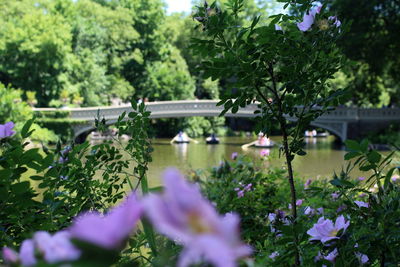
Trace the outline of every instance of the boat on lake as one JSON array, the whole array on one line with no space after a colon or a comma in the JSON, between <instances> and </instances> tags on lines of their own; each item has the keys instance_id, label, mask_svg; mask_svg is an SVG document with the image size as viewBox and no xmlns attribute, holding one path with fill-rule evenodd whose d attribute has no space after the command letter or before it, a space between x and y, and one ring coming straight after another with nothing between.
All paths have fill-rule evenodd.
<instances>
[{"instance_id":1,"label":"boat on lake","mask_svg":"<svg viewBox=\"0 0 400 267\"><path fill-rule=\"evenodd\" d=\"M275 142L261 132L260 132L257 140L247 144L243 145L242 148L245 149L252 146L258 148L271 148L275 146L276 144Z\"/></svg>"},{"instance_id":2,"label":"boat on lake","mask_svg":"<svg viewBox=\"0 0 400 267\"><path fill-rule=\"evenodd\" d=\"M219 138L216 137L215 134L210 135L212 136L206 138L206 144L218 144L220 143Z\"/></svg>"},{"instance_id":3,"label":"boat on lake","mask_svg":"<svg viewBox=\"0 0 400 267\"><path fill-rule=\"evenodd\" d=\"M171 143L182 144L186 143L190 143L190 139L191 140L187 134L185 132L181 131L171 140Z\"/></svg>"},{"instance_id":4,"label":"boat on lake","mask_svg":"<svg viewBox=\"0 0 400 267\"><path fill-rule=\"evenodd\" d=\"M304 134L304 137L309 138L324 138L329 136L329 133L327 132L317 132L316 130L312 130L310 131L306 130Z\"/></svg>"}]
</instances>

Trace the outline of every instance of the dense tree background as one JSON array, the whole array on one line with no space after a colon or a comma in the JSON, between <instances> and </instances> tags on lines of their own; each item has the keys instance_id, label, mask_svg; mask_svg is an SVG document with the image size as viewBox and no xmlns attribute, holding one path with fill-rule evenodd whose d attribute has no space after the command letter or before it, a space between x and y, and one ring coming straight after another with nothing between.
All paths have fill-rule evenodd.
<instances>
[{"instance_id":1,"label":"dense tree background","mask_svg":"<svg viewBox=\"0 0 400 267\"><path fill-rule=\"evenodd\" d=\"M349 31L340 43L346 56L350 60L347 68L343 71L346 77L343 77L353 93L353 104L368 106L377 105L398 105L400 98L400 7L400 1L396 0L354 0L350 1L346 0L326 0L325 3L342 19L350 23Z\"/></svg>"},{"instance_id":2,"label":"dense tree background","mask_svg":"<svg viewBox=\"0 0 400 267\"><path fill-rule=\"evenodd\" d=\"M218 99L227 89L225 85L228 79L214 81L204 78L198 67L202 60L200 56L194 55L189 47L191 38L196 38L203 34L201 28L194 28L197 24L188 13L166 15L166 6L163 0L20 0L16 1L0 0L0 83L19 89L22 99L33 105L45 107L109 105L114 97L128 102L132 99L147 98L151 100L204 99ZM347 87L353 92L351 104L370 106L398 105L400 98L400 0L375 0L323 0L349 27L349 32L340 44L348 60L347 67L337 74L332 83L338 87ZM268 23L268 16L280 11L280 4L272 0L248 0L244 2L245 12L238 19L238 25L248 26L254 17L260 14L262 23ZM208 132L212 121L200 119L187 120L158 122L160 129L165 128L163 123L169 124L171 131L190 127L190 123L194 123L193 132ZM193 0L193 5L203 5L203 0ZM220 0L220 7L228 0ZM214 125L222 125L220 120ZM200 127L202 131L194 130Z\"/></svg>"}]
</instances>

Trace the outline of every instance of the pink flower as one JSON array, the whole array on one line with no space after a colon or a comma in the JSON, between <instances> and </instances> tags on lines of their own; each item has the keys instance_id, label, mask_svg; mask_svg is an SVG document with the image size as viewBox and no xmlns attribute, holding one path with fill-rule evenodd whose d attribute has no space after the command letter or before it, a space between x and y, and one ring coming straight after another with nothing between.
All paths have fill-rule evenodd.
<instances>
[{"instance_id":1,"label":"pink flower","mask_svg":"<svg viewBox=\"0 0 400 267\"><path fill-rule=\"evenodd\" d=\"M355 253L357 258L360 262L363 265L367 263L368 263L369 260L368 256L359 252Z\"/></svg>"},{"instance_id":2,"label":"pink flower","mask_svg":"<svg viewBox=\"0 0 400 267\"><path fill-rule=\"evenodd\" d=\"M59 262L68 261L73 261L79 258L81 253L78 249L74 247L70 240L70 235L67 231L62 231L58 232L52 236L48 232L40 231L35 233L33 238L35 245L42 254L45 261L51 264Z\"/></svg>"},{"instance_id":3,"label":"pink flower","mask_svg":"<svg viewBox=\"0 0 400 267\"><path fill-rule=\"evenodd\" d=\"M305 216L306 215L313 216L315 213L316 212L315 209L311 208L312 207L307 206L304 211Z\"/></svg>"},{"instance_id":4,"label":"pink flower","mask_svg":"<svg viewBox=\"0 0 400 267\"><path fill-rule=\"evenodd\" d=\"M365 202L361 201L354 201L354 202L359 208L364 207L365 208L369 208L369 204Z\"/></svg>"},{"instance_id":5,"label":"pink flower","mask_svg":"<svg viewBox=\"0 0 400 267\"><path fill-rule=\"evenodd\" d=\"M231 155L231 159L234 160L236 160L238 156L238 153L237 152L233 152Z\"/></svg>"},{"instance_id":6,"label":"pink flower","mask_svg":"<svg viewBox=\"0 0 400 267\"><path fill-rule=\"evenodd\" d=\"M269 258L273 260L280 255L279 252L275 251L276 252L272 252L269 256Z\"/></svg>"},{"instance_id":7,"label":"pink flower","mask_svg":"<svg viewBox=\"0 0 400 267\"><path fill-rule=\"evenodd\" d=\"M331 16L327 19L330 20L334 21L333 22L333 26L334 24L337 28L341 26L341 22L342 21L338 20L337 16Z\"/></svg>"},{"instance_id":8,"label":"pink flower","mask_svg":"<svg viewBox=\"0 0 400 267\"><path fill-rule=\"evenodd\" d=\"M263 157L269 156L270 154L270 150L268 149L262 149L260 152L260 156Z\"/></svg>"},{"instance_id":9,"label":"pink flower","mask_svg":"<svg viewBox=\"0 0 400 267\"><path fill-rule=\"evenodd\" d=\"M310 240L318 240L324 243L334 239L338 239L337 235L339 231L343 230L344 231L346 230L350 223L349 221L346 222L344 217L341 214L336 220L335 225L331 220L327 219L324 219L324 217L319 218L318 222L310 229L306 232L311 236Z\"/></svg>"},{"instance_id":10,"label":"pink flower","mask_svg":"<svg viewBox=\"0 0 400 267\"><path fill-rule=\"evenodd\" d=\"M7 247L3 247L2 251L2 255L3 259L6 264L16 264L19 260L18 253L12 249L11 249Z\"/></svg>"},{"instance_id":11,"label":"pink flower","mask_svg":"<svg viewBox=\"0 0 400 267\"><path fill-rule=\"evenodd\" d=\"M296 202L296 206L298 206L298 207L302 205L303 201L303 199L298 199ZM292 205L290 203L288 206L289 209L292 209Z\"/></svg>"},{"instance_id":12,"label":"pink flower","mask_svg":"<svg viewBox=\"0 0 400 267\"><path fill-rule=\"evenodd\" d=\"M90 212L80 215L75 219L73 224L70 228L71 237L91 243L107 249L118 249L122 247L139 220L143 210L142 205L138 202L134 193L131 193L131 195L127 197L123 203L111 210L108 214L104 215L94 212Z\"/></svg>"},{"instance_id":13,"label":"pink flower","mask_svg":"<svg viewBox=\"0 0 400 267\"><path fill-rule=\"evenodd\" d=\"M178 267L185 267L204 259L208 261L217 267L235 267L237 259L251 254L251 249L240 241L239 232L239 217L234 214L228 214L223 217L217 214L214 208L209 201L203 198L198 187L185 181L182 175L176 169L170 169L165 172L164 177L165 190L163 195L150 194L143 199L144 210L155 228L161 233L182 244L184 248L178 260Z\"/></svg>"},{"instance_id":14,"label":"pink flower","mask_svg":"<svg viewBox=\"0 0 400 267\"><path fill-rule=\"evenodd\" d=\"M250 191L252 188L252 183L248 184L244 187L245 192L246 191Z\"/></svg>"},{"instance_id":15,"label":"pink flower","mask_svg":"<svg viewBox=\"0 0 400 267\"><path fill-rule=\"evenodd\" d=\"M340 194L336 192L335 192L331 194L331 196L333 200L337 200L339 198Z\"/></svg>"},{"instance_id":16,"label":"pink flower","mask_svg":"<svg viewBox=\"0 0 400 267\"><path fill-rule=\"evenodd\" d=\"M323 5L319 2L316 2L314 7L308 12L303 16L303 21L299 23L297 23L299 30L304 32L310 29L314 22L316 14L319 14L321 10L322 6Z\"/></svg>"},{"instance_id":17,"label":"pink flower","mask_svg":"<svg viewBox=\"0 0 400 267\"><path fill-rule=\"evenodd\" d=\"M311 178L310 180L309 178L304 185L304 189L308 189L310 185L312 182Z\"/></svg>"},{"instance_id":18,"label":"pink flower","mask_svg":"<svg viewBox=\"0 0 400 267\"><path fill-rule=\"evenodd\" d=\"M4 124L5 125L0 124L0 139L12 136L14 133L15 135L15 131L11 130L14 128L15 124L12 122L8 122Z\"/></svg>"},{"instance_id":19,"label":"pink flower","mask_svg":"<svg viewBox=\"0 0 400 267\"><path fill-rule=\"evenodd\" d=\"M324 256L324 260L325 259L333 263L334 263L337 256L338 256L338 252L336 248L334 250L330 252L327 256Z\"/></svg>"},{"instance_id":20,"label":"pink flower","mask_svg":"<svg viewBox=\"0 0 400 267\"><path fill-rule=\"evenodd\" d=\"M271 223L275 222L275 221L277 217L278 216L274 213L269 213L268 215L268 219Z\"/></svg>"},{"instance_id":21,"label":"pink flower","mask_svg":"<svg viewBox=\"0 0 400 267\"><path fill-rule=\"evenodd\" d=\"M275 24L275 30L278 31L282 31L283 30L281 26L277 24Z\"/></svg>"},{"instance_id":22,"label":"pink flower","mask_svg":"<svg viewBox=\"0 0 400 267\"><path fill-rule=\"evenodd\" d=\"M29 239L28 240L24 240L21 245L19 255L20 253L20 260L23 266L31 266L36 265L37 261L34 255L34 244L33 240Z\"/></svg>"}]
</instances>

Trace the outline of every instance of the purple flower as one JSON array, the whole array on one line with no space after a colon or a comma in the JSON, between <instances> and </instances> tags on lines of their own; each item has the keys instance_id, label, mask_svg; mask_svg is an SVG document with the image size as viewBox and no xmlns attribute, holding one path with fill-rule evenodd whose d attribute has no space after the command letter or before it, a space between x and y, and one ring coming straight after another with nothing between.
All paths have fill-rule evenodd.
<instances>
[{"instance_id":1,"label":"purple flower","mask_svg":"<svg viewBox=\"0 0 400 267\"><path fill-rule=\"evenodd\" d=\"M360 181L364 181L365 179L365 177L358 177L359 182Z\"/></svg>"},{"instance_id":2,"label":"purple flower","mask_svg":"<svg viewBox=\"0 0 400 267\"><path fill-rule=\"evenodd\" d=\"M330 16L328 19L328 20L333 21L333 26L334 24L337 28L341 26L341 22L342 21L338 20L337 16Z\"/></svg>"},{"instance_id":3,"label":"purple flower","mask_svg":"<svg viewBox=\"0 0 400 267\"><path fill-rule=\"evenodd\" d=\"M324 256L324 260L325 259L333 263L334 263L337 256L338 256L338 252L336 248L334 250L330 252L327 256Z\"/></svg>"},{"instance_id":4,"label":"purple flower","mask_svg":"<svg viewBox=\"0 0 400 267\"><path fill-rule=\"evenodd\" d=\"M250 184L252 183L248 184L244 187L244 191L250 191L252 188L252 184Z\"/></svg>"},{"instance_id":5,"label":"purple flower","mask_svg":"<svg viewBox=\"0 0 400 267\"><path fill-rule=\"evenodd\" d=\"M340 194L336 192L335 192L331 194L331 196L333 200L337 200L339 198Z\"/></svg>"},{"instance_id":6,"label":"purple flower","mask_svg":"<svg viewBox=\"0 0 400 267\"><path fill-rule=\"evenodd\" d=\"M268 219L271 223L275 222L275 221L277 217L278 216L274 213L269 213L268 215Z\"/></svg>"},{"instance_id":7,"label":"purple flower","mask_svg":"<svg viewBox=\"0 0 400 267\"><path fill-rule=\"evenodd\" d=\"M296 206L301 206L303 202L303 199L298 199L296 202Z\"/></svg>"},{"instance_id":8,"label":"purple flower","mask_svg":"<svg viewBox=\"0 0 400 267\"><path fill-rule=\"evenodd\" d=\"M310 241L314 240L318 240L324 243L334 239L338 239L337 235L340 230L341 230L345 231L351 222L349 221L346 222L344 217L341 214L336 220L335 225L331 220L327 219L324 219L324 217L319 218L318 222L310 229L306 232L311 236Z\"/></svg>"},{"instance_id":9,"label":"purple flower","mask_svg":"<svg viewBox=\"0 0 400 267\"><path fill-rule=\"evenodd\" d=\"M205 259L217 267L232 267L236 266L236 259L249 255L251 253L251 249L240 241L239 232L239 217L234 214L228 214L223 217L217 214L214 208L209 201L203 198L198 187L185 181L182 175L176 169L170 169L165 172L164 177L165 190L163 195L148 194L143 200L144 210L155 228L161 233L185 246L178 260L178 267L185 267L202 259Z\"/></svg>"},{"instance_id":10,"label":"purple flower","mask_svg":"<svg viewBox=\"0 0 400 267\"><path fill-rule=\"evenodd\" d=\"M272 252L269 256L270 259L275 260L275 258L279 256L280 255L279 252L275 251L276 252Z\"/></svg>"},{"instance_id":11,"label":"purple flower","mask_svg":"<svg viewBox=\"0 0 400 267\"><path fill-rule=\"evenodd\" d=\"M278 31L282 31L283 30L281 26L277 24L275 24L275 30Z\"/></svg>"},{"instance_id":12,"label":"purple flower","mask_svg":"<svg viewBox=\"0 0 400 267\"><path fill-rule=\"evenodd\" d=\"M238 156L238 153L237 152L233 152L231 155L231 159L234 160L236 160Z\"/></svg>"},{"instance_id":13,"label":"purple flower","mask_svg":"<svg viewBox=\"0 0 400 267\"><path fill-rule=\"evenodd\" d=\"M400 176L398 175L393 175L391 178L392 182L397 182L400 178Z\"/></svg>"},{"instance_id":14,"label":"purple flower","mask_svg":"<svg viewBox=\"0 0 400 267\"><path fill-rule=\"evenodd\" d=\"M320 207L321 208L317 208L317 213L321 215L324 213L324 208Z\"/></svg>"},{"instance_id":15,"label":"purple flower","mask_svg":"<svg viewBox=\"0 0 400 267\"><path fill-rule=\"evenodd\" d=\"M132 231L135 227L142 213L142 205L138 202L134 193L131 193L125 200L125 201L105 215L94 212L88 212L77 217L70 229L71 237L91 243L107 249L118 249L122 247Z\"/></svg>"},{"instance_id":16,"label":"purple flower","mask_svg":"<svg viewBox=\"0 0 400 267\"><path fill-rule=\"evenodd\" d=\"M362 207L369 208L369 204L365 202L361 201L354 201L354 202L360 209Z\"/></svg>"},{"instance_id":17,"label":"purple flower","mask_svg":"<svg viewBox=\"0 0 400 267\"><path fill-rule=\"evenodd\" d=\"M20 253L20 260L23 266L32 266L36 264L38 262L37 261L34 255L34 244L33 240L29 239L22 241L22 246L21 244L19 255Z\"/></svg>"},{"instance_id":18,"label":"purple flower","mask_svg":"<svg viewBox=\"0 0 400 267\"><path fill-rule=\"evenodd\" d=\"M314 22L314 16L312 14L308 13L305 13L303 17L303 21L299 23L297 23L297 28L298 26L299 30L304 32L310 29L312 25Z\"/></svg>"},{"instance_id":19,"label":"purple flower","mask_svg":"<svg viewBox=\"0 0 400 267\"><path fill-rule=\"evenodd\" d=\"M317 256L314 257L314 262L317 262L323 259L323 256L319 250Z\"/></svg>"},{"instance_id":20,"label":"purple flower","mask_svg":"<svg viewBox=\"0 0 400 267\"><path fill-rule=\"evenodd\" d=\"M367 263L368 263L369 260L368 256L359 252L355 253L357 258L360 262L363 265Z\"/></svg>"},{"instance_id":21,"label":"purple flower","mask_svg":"<svg viewBox=\"0 0 400 267\"><path fill-rule=\"evenodd\" d=\"M242 190L240 191L238 191L237 194L238 198L240 198L244 197L244 191Z\"/></svg>"},{"instance_id":22,"label":"purple flower","mask_svg":"<svg viewBox=\"0 0 400 267\"><path fill-rule=\"evenodd\" d=\"M339 213L346 209L347 207L347 206L343 204L344 205L339 206L337 209L337 213Z\"/></svg>"},{"instance_id":23,"label":"purple flower","mask_svg":"<svg viewBox=\"0 0 400 267\"><path fill-rule=\"evenodd\" d=\"M312 207L307 206L304 211L305 216L306 215L313 216L315 213L316 212L315 209L311 208Z\"/></svg>"},{"instance_id":24,"label":"purple flower","mask_svg":"<svg viewBox=\"0 0 400 267\"><path fill-rule=\"evenodd\" d=\"M319 14L321 10L322 6L323 5L319 2L316 2L314 6L309 12L305 13L303 17L303 21L299 23L297 23L297 28L298 26L299 30L304 32L310 29L313 24L314 23L316 14Z\"/></svg>"},{"instance_id":25,"label":"purple flower","mask_svg":"<svg viewBox=\"0 0 400 267\"><path fill-rule=\"evenodd\" d=\"M269 156L270 154L270 150L268 149L262 149L260 152L260 156L263 157Z\"/></svg>"},{"instance_id":26,"label":"purple flower","mask_svg":"<svg viewBox=\"0 0 400 267\"><path fill-rule=\"evenodd\" d=\"M0 139L12 136L14 133L15 135L15 131L11 130L14 128L15 124L12 122L8 122L4 124L5 125L0 124Z\"/></svg>"},{"instance_id":27,"label":"purple flower","mask_svg":"<svg viewBox=\"0 0 400 267\"><path fill-rule=\"evenodd\" d=\"M3 259L6 264L16 264L19 260L18 253L12 249L7 247L3 247L2 251L2 255Z\"/></svg>"},{"instance_id":28,"label":"purple flower","mask_svg":"<svg viewBox=\"0 0 400 267\"><path fill-rule=\"evenodd\" d=\"M308 189L310 185L312 182L311 178L310 180L309 178L304 185L304 189Z\"/></svg>"},{"instance_id":29,"label":"purple flower","mask_svg":"<svg viewBox=\"0 0 400 267\"><path fill-rule=\"evenodd\" d=\"M52 236L48 232L40 231L36 232L33 239L35 244L38 249L43 255L45 261L51 264L64 261L73 261L79 258L81 253L78 249L74 247L70 240L70 235L67 231L62 231L58 232Z\"/></svg>"},{"instance_id":30,"label":"purple flower","mask_svg":"<svg viewBox=\"0 0 400 267\"><path fill-rule=\"evenodd\" d=\"M58 161L60 164L63 164L67 162L68 161L68 157L65 157L61 156Z\"/></svg>"}]
</instances>

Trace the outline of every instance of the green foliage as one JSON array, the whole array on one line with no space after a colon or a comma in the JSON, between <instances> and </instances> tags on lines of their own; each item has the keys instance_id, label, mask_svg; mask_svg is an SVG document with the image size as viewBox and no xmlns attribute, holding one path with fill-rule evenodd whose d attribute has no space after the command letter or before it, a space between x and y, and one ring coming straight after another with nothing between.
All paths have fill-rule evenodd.
<instances>
[{"instance_id":1,"label":"green foliage","mask_svg":"<svg viewBox=\"0 0 400 267\"><path fill-rule=\"evenodd\" d=\"M56 98L62 85L59 80L59 76L65 69L65 62L68 55L71 51L70 43L72 38L70 26L66 22L64 18L58 14L49 13L44 5L40 2L34 7L34 1L11 1L0 1L2 33L0 40L0 72L1 82L10 83L19 88L29 91L35 90L38 101L40 106L47 104L51 99Z\"/></svg>"},{"instance_id":2,"label":"green foliage","mask_svg":"<svg viewBox=\"0 0 400 267\"><path fill-rule=\"evenodd\" d=\"M163 62L159 61L155 62L148 66L146 70L148 75L144 83L144 87L142 91L143 97L147 97L151 100L181 100L193 98L193 95L195 88L194 82L189 73L185 61L180 55L178 50L174 48L171 48L170 54L167 60Z\"/></svg>"},{"instance_id":3,"label":"green foliage","mask_svg":"<svg viewBox=\"0 0 400 267\"><path fill-rule=\"evenodd\" d=\"M348 84L354 94L353 103L360 105L367 105L372 102L372 104L379 105L379 96L386 93L390 95L390 104L395 105L399 103L399 96L400 66L400 61L399 54L400 50L398 30L400 26L400 6L398 2L394 1L384 1L374 0L366 2L361 0L352 1L340 0L325 0L331 10L341 17L352 22L346 38L342 39L339 44L343 49L344 53L350 61L344 72L353 80Z\"/></svg>"},{"instance_id":4,"label":"green foliage","mask_svg":"<svg viewBox=\"0 0 400 267\"><path fill-rule=\"evenodd\" d=\"M234 162L222 161L218 167L214 167L211 171L206 173L204 182L201 182L204 195L212 202L215 203L219 213L223 214L234 212L240 215L242 234L244 240L254 246L263 242L270 233L266 230L267 224L266 215L273 212L278 208L284 200L279 193L279 188L284 188L280 184L282 179L284 179L285 171L278 169L271 169L265 172L250 158L245 156L239 156ZM243 189L250 184L251 186L249 192ZM243 198L238 195L241 190L244 190Z\"/></svg>"},{"instance_id":5,"label":"green foliage","mask_svg":"<svg viewBox=\"0 0 400 267\"><path fill-rule=\"evenodd\" d=\"M26 139L31 137L33 120L29 120L19 132L23 142L13 137L6 138L0 140L0 204L2 208L0 212L0 246L14 246L30 236L34 231L39 229L52 232L69 226L73 217L83 211L90 210L105 211L124 196L126 185L135 191L141 184L143 193L148 191L146 176L147 166L151 159L150 154L152 150L148 138L149 113L143 104L138 107L133 105L134 110L127 115L128 120L124 120L126 114L121 115L116 124L120 135L129 134L134 137L125 145L119 143L122 147L118 148L109 143L104 143L92 146L86 142L82 144L62 147L59 142L53 150L43 146L43 151L38 148L28 149ZM124 161L122 153L128 153L131 158ZM146 235L151 235L151 229L146 229ZM100 130L105 126L98 122ZM102 179L97 179L95 175L100 175ZM135 163L132 168L131 161Z\"/></svg>"},{"instance_id":6,"label":"green foliage","mask_svg":"<svg viewBox=\"0 0 400 267\"><path fill-rule=\"evenodd\" d=\"M0 124L3 124L9 121L13 121L16 125L15 129L18 133L22 128L23 124L30 118L34 115L31 108L27 103L22 100L22 94L21 90L16 90L9 86L5 86L0 82ZM42 125L37 124L33 124L31 128L35 129L30 138L34 141L39 141L47 143L51 142L54 143L57 141L57 137L54 132L48 129L42 127Z\"/></svg>"}]
</instances>

